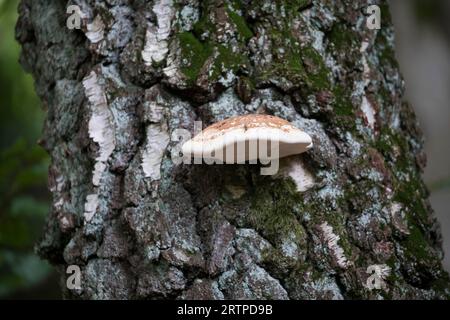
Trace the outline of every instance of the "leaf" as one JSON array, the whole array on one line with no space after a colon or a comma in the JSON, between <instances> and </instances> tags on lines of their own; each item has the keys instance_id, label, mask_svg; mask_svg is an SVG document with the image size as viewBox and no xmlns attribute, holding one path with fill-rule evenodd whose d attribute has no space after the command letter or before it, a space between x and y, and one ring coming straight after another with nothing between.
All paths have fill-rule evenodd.
<instances>
[{"instance_id":1,"label":"leaf","mask_svg":"<svg viewBox=\"0 0 450 320\"><path fill-rule=\"evenodd\" d=\"M10 213L11 217L24 218L35 218L44 219L47 214L49 210L49 202L39 201L32 197L27 195L19 196L13 199L11 204Z\"/></svg>"},{"instance_id":2,"label":"leaf","mask_svg":"<svg viewBox=\"0 0 450 320\"><path fill-rule=\"evenodd\" d=\"M3 261L3 265L0 263L0 297L3 297L21 288L30 287L37 284L47 277L51 271L49 264L41 260L34 254L30 253L18 255L19 254L6 250L0 250L0 261ZM3 272L5 268L9 272Z\"/></svg>"}]
</instances>

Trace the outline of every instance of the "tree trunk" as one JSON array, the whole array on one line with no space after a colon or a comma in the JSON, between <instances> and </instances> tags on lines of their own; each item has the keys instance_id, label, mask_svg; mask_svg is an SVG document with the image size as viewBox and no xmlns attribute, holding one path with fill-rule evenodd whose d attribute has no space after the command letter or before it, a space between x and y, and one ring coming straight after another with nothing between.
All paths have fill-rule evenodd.
<instances>
[{"instance_id":1,"label":"tree trunk","mask_svg":"<svg viewBox=\"0 0 450 320\"><path fill-rule=\"evenodd\" d=\"M386 2L381 1L381 30L370 30L366 25L366 8L375 1L281 0L250 1L145 0L76 0L72 1L22 0L16 35L23 47L21 63L36 78L36 89L48 111L41 144L50 153L49 183L54 199L44 236L37 246L38 253L58 268L65 297L88 299L188 298L193 299L268 299L449 298L449 277L443 269L439 227L432 215L427 191L420 174L424 166L423 138L411 107L403 100L403 82L394 55L393 30ZM306 153L281 160L277 175L261 176L258 165L176 164L179 141L176 129L194 130L194 121L202 121L204 127L220 120L245 113L264 113L282 117L312 135L314 147ZM66 8L72 4L81 7L81 30L68 30ZM81 270L81 288L67 289L67 266L76 264ZM373 287L372 269L376 267L381 286Z\"/></svg>"}]
</instances>

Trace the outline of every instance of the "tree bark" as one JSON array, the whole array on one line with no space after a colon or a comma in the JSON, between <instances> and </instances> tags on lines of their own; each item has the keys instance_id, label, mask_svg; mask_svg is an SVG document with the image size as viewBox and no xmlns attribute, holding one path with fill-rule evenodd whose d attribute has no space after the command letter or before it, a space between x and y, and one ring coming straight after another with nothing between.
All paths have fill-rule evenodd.
<instances>
[{"instance_id":1,"label":"tree bark","mask_svg":"<svg viewBox=\"0 0 450 320\"><path fill-rule=\"evenodd\" d=\"M21 63L36 79L36 89L47 111L41 144L51 155L48 182L54 198L45 233L36 250L58 268L66 298L97 299L345 299L360 298L383 299L446 299L450 296L448 275L442 268L440 235L421 176L425 163L422 136L411 107L403 99L404 86L394 54L394 34L386 2L375 1L382 8L381 30L370 30L366 25L366 8L374 1L282 0L249 1L145 0L77 0L71 1L21 0L16 37L22 45ZM304 154L281 160L279 172L273 176L260 176L259 165L236 165L176 164L177 142L176 129L194 130L194 121L201 120L205 126L229 117L248 113L264 113L282 117L312 135L314 148ZM66 8L72 4L80 6L82 14L81 30L68 30ZM66 288L66 268L71 264L81 267L81 289ZM381 272L382 288L370 290L368 267L375 265Z\"/></svg>"}]
</instances>

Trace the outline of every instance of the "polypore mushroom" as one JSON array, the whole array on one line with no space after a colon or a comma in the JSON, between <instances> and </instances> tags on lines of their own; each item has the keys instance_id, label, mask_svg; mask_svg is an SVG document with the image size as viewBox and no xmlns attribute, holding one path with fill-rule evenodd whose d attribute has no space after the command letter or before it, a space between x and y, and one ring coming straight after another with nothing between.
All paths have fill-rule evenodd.
<instances>
[{"instance_id":1,"label":"polypore mushroom","mask_svg":"<svg viewBox=\"0 0 450 320\"><path fill-rule=\"evenodd\" d=\"M187 157L192 157L197 161L203 159L207 164L218 163L236 163L241 164L246 162L255 163L259 160L262 164L267 164L280 158L305 152L312 147L312 140L310 136L287 121L275 116L258 114L250 114L248 115L233 117L214 124L206 128L193 138L185 143L182 147L183 154Z\"/></svg>"}]
</instances>

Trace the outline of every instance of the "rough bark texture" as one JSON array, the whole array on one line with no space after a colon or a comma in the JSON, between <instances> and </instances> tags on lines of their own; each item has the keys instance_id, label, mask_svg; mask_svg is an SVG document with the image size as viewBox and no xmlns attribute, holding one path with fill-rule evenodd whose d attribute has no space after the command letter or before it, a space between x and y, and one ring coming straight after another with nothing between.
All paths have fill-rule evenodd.
<instances>
[{"instance_id":1,"label":"rough bark texture","mask_svg":"<svg viewBox=\"0 0 450 320\"><path fill-rule=\"evenodd\" d=\"M65 297L86 299L131 298L258 299L449 298L449 277L442 268L439 233L420 174L424 164L422 137L411 107L403 101L403 82L393 53L393 31L386 3L382 2L382 27L379 31L366 28L365 8L374 1L363 0L209 1L185 0L80 0L72 1L22 0L16 35L23 47L21 62L36 78L36 89L48 111L41 145L51 154L49 181L54 201L44 237L37 247L39 254L59 268ZM313 136L314 148L303 155L283 160L277 176L261 176L257 165L175 165L177 128L192 130L196 119L206 125L236 115L254 112L272 114L289 120ZM65 286L66 268L74 263L82 269L82 289L70 291ZM70 31L66 26L68 4L79 4L83 13L82 29ZM380 265L386 286L377 291L366 288L369 265Z\"/></svg>"}]
</instances>

